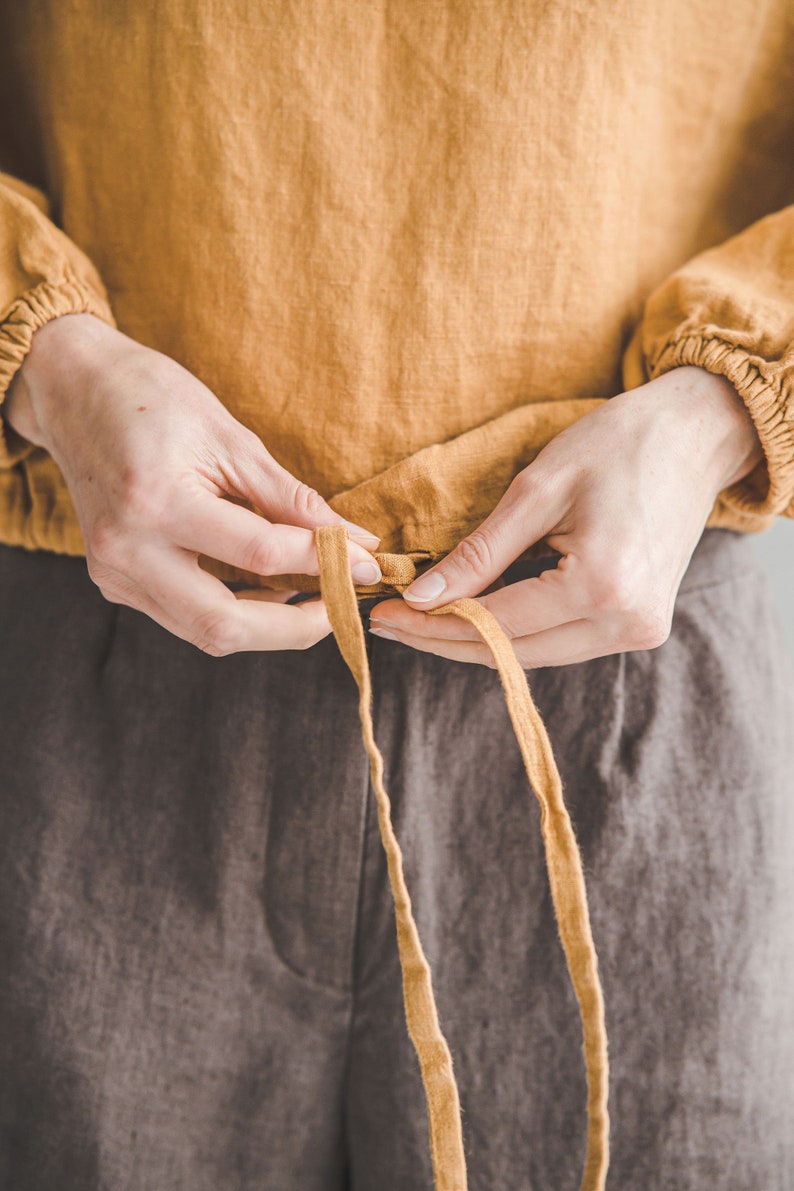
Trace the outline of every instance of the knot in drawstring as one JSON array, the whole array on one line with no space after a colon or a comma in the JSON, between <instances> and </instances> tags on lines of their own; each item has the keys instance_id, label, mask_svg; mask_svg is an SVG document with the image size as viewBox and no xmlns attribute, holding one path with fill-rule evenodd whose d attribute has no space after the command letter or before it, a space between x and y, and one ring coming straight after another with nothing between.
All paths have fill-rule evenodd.
<instances>
[{"instance_id":1,"label":"knot in drawstring","mask_svg":"<svg viewBox=\"0 0 794 1191\"><path fill-rule=\"evenodd\" d=\"M417 577L419 572L412 558L405 554L383 553L375 552L374 557L380 568L382 577L378 583L369 586L361 585L356 586L357 595L378 594L391 591L402 593Z\"/></svg>"},{"instance_id":2,"label":"knot in drawstring","mask_svg":"<svg viewBox=\"0 0 794 1191\"><path fill-rule=\"evenodd\" d=\"M608 1164L608 1062L603 1000L589 916L581 859L562 794L562 784L546 730L532 699L523 670L503 629L483 605L473 599L461 599L430 611L430 615L458 615L473 625L491 652L505 692L506 703L529 781L541 808L541 826L554 911L582 1021L588 1092L587 1150L580 1191L603 1191ZM435 1191L466 1191L467 1181L458 1090L453 1073L451 1053L440 1028L429 966L421 945L404 877L402 854L391 822L391 805L384 783L384 762L374 738L371 708L371 679L357 597L368 592L366 588L354 588L349 568L347 531L343 525L315 529L321 592L339 648L359 687L359 710L363 740L369 756L382 842L385 850L395 911L407 1027L417 1053L426 1097ZM376 554L384 579L370 590L381 591L386 583L399 593L417 576L415 563L404 555Z\"/></svg>"}]
</instances>

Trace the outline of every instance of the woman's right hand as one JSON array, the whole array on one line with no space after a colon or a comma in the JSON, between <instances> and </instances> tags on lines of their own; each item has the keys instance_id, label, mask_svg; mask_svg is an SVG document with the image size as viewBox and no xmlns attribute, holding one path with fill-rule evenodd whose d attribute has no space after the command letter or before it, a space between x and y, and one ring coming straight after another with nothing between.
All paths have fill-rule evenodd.
<instances>
[{"instance_id":1,"label":"woman's right hand","mask_svg":"<svg viewBox=\"0 0 794 1191\"><path fill-rule=\"evenodd\" d=\"M141 610L168 630L216 657L244 650L304 649L331 632L324 604L318 598L292 606L284 603L291 593L262 590L235 593L198 566L200 554L259 575L318 574L313 528L343 522L317 493L297 480L275 461L259 439L235 419L207 387L170 357L141 345L90 314L68 314L52 320L34 333L30 351L11 385L2 411L8 423L24 438L47 449L63 473L82 528L89 573L108 600ZM348 525L350 559L355 583L377 583L381 573L371 553L379 539L364 530ZM226 499L227 495L252 502L264 517Z\"/></svg>"}]
</instances>

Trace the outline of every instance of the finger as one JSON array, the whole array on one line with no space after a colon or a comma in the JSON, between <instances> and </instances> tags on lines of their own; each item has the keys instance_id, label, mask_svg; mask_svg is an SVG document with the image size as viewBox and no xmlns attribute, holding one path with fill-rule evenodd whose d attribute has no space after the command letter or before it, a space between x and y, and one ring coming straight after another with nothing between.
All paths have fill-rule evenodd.
<instances>
[{"instance_id":1,"label":"finger","mask_svg":"<svg viewBox=\"0 0 794 1191\"><path fill-rule=\"evenodd\" d=\"M512 644L520 663L524 669L531 669L572 664L618 652L619 648L613 640L606 638L594 622L584 619L560 625L528 637L513 640ZM395 635L398 642L419 650L456 661L480 664L495 668L495 662L490 650L482 641L454 640L447 638L431 638L401 632ZM369 630L376 636L383 635L375 627Z\"/></svg>"},{"instance_id":2,"label":"finger","mask_svg":"<svg viewBox=\"0 0 794 1191\"><path fill-rule=\"evenodd\" d=\"M235 598L240 599L249 599L269 603L287 603L290 599L299 594L297 591L286 589L256 588L234 591Z\"/></svg>"},{"instance_id":3,"label":"finger","mask_svg":"<svg viewBox=\"0 0 794 1191\"><path fill-rule=\"evenodd\" d=\"M167 527L177 545L249 572L261 575L303 574L316 575L320 572L312 530L291 525L274 524L252 511L199 489L192 494L190 501L181 502L169 515ZM379 582L381 571L372 554L359 544L349 540L348 549L354 583L369 585Z\"/></svg>"},{"instance_id":4,"label":"finger","mask_svg":"<svg viewBox=\"0 0 794 1191\"><path fill-rule=\"evenodd\" d=\"M443 560L408 587L403 594L405 599L421 608L435 607L459 597L474 596L484 591L529 546L537 542L552 530L561 518L560 495L549 491L549 485L537 482L530 467L516 477L498 505L474 532L460 542Z\"/></svg>"},{"instance_id":5,"label":"finger","mask_svg":"<svg viewBox=\"0 0 794 1191\"><path fill-rule=\"evenodd\" d=\"M317 491L304 484L278 463L255 435L246 433L235 440L224 466L225 477L234 493L249 500L265 513L270 520L311 529L321 525L345 524L351 537L373 550L378 544L380 537L371 531L339 517Z\"/></svg>"},{"instance_id":6,"label":"finger","mask_svg":"<svg viewBox=\"0 0 794 1191\"><path fill-rule=\"evenodd\" d=\"M200 636L174 617L170 612L151 597L141 593L139 598L131 606L143 612L171 633L213 656L225 656L234 652L297 649L307 649L330 634L331 627L325 614L306 620L306 604L297 605L297 609L304 618L304 623L294 622L284 627L283 623L267 622L258 617L247 616L248 608L244 612L240 643L229 642L225 636L219 637L212 632L208 635ZM243 600L240 592L233 597L243 603L250 603L247 599Z\"/></svg>"},{"instance_id":7,"label":"finger","mask_svg":"<svg viewBox=\"0 0 794 1191\"><path fill-rule=\"evenodd\" d=\"M580 582L580 569L575 559L568 556L560 561L557 568L545 571L539 576L508 585L479 600L495 617L507 635L512 638L521 638L586 616L590 610L584 583ZM475 628L461 617L451 615L440 617L412 608L402 600L391 599L374 606L370 613L370 622L374 627L381 624L415 636L451 640L481 640Z\"/></svg>"},{"instance_id":8,"label":"finger","mask_svg":"<svg viewBox=\"0 0 794 1191\"><path fill-rule=\"evenodd\" d=\"M153 548L142 559L137 590L126 601L146 613L171 632L213 656L224 656L231 653L258 650L306 649L327 635L332 630L324 604L320 600L296 605L250 599L239 599L220 582L199 567L194 555L168 548Z\"/></svg>"}]
</instances>

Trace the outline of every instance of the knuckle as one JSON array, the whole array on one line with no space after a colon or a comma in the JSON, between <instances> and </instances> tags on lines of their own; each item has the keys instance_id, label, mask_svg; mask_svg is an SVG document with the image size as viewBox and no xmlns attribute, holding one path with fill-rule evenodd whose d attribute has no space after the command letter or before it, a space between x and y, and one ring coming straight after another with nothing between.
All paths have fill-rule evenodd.
<instances>
[{"instance_id":1,"label":"knuckle","mask_svg":"<svg viewBox=\"0 0 794 1191\"><path fill-rule=\"evenodd\" d=\"M87 543L89 573L94 582L99 583L94 573L100 574L104 571L103 564L109 566L118 562L123 554L123 533L116 522L109 519L96 522L92 527Z\"/></svg>"},{"instance_id":2,"label":"knuckle","mask_svg":"<svg viewBox=\"0 0 794 1191\"><path fill-rule=\"evenodd\" d=\"M527 634L527 629L525 621L521 614L521 609L504 612L500 612L497 619L504 633L512 640L519 639Z\"/></svg>"},{"instance_id":3,"label":"knuckle","mask_svg":"<svg viewBox=\"0 0 794 1191\"><path fill-rule=\"evenodd\" d=\"M627 650L641 650L657 648L667 640L671 632L672 611L660 596L648 567L640 560L627 556L614 558L607 569L595 572L589 583L588 596L594 611L612 625L619 648Z\"/></svg>"},{"instance_id":4,"label":"knuckle","mask_svg":"<svg viewBox=\"0 0 794 1191\"><path fill-rule=\"evenodd\" d=\"M301 519L314 519L326 510L325 502L317 491L301 483L296 483L291 496L292 504L296 515Z\"/></svg>"},{"instance_id":5,"label":"knuckle","mask_svg":"<svg viewBox=\"0 0 794 1191\"><path fill-rule=\"evenodd\" d=\"M454 563L462 570L473 570L477 572L489 572L495 566L495 554L488 534L480 528L460 542L454 552Z\"/></svg>"},{"instance_id":6,"label":"knuckle","mask_svg":"<svg viewBox=\"0 0 794 1191\"><path fill-rule=\"evenodd\" d=\"M590 596L591 603L597 612L606 613L633 613L638 603L638 584L634 573L628 565L616 565L605 571L599 571L591 581Z\"/></svg>"},{"instance_id":7,"label":"knuckle","mask_svg":"<svg viewBox=\"0 0 794 1191\"><path fill-rule=\"evenodd\" d=\"M506 495L519 512L525 506L538 507L553 506L560 490L566 486L567 477L560 467L551 470L542 466L536 461L516 474L509 485Z\"/></svg>"},{"instance_id":8,"label":"knuckle","mask_svg":"<svg viewBox=\"0 0 794 1191\"><path fill-rule=\"evenodd\" d=\"M323 635L315 630L304 629L298 635L292 647L299 651L305 651L316 645Z\"/></svg>"},{"instance_id":9,"label":"knuckle","mask_svg":"<svg viewBox=\"0 0 794 1191\"><path fill-rule=\"evenodd\" d=\"M542 492L544 487L541 476L537 470L530 467L524 469L516 474L511 481L507 491L511 498L524 501L534 498Z\"/></svg>"},{"instance_id":10,"label":"knuckle","mask_svg":"<svg viewBox=\"0 0 794 1191\"><path fill-rule=\"evenodd\" d=\"M99 560L94 557L89 555L86 560L89 577L105 597L109 598L107 593L113 590L113 586L109 576L108 570Z\"/></svg>"},{"instance_id":11,"label":"knuckle","mask_svg":"<svg viewBox=\"0 0 794 1191\"><path fill-rule=\"evenodd\" d=\"M100 591L104 599L109 603L122 606L131 606L129 602L125 597L120 589L115 587L100 587Z\"/></svg>"},{"instance_id":12,"label":"knuckle","mask_svg":"<svg viewBox=\"0 0 794 1191\"><path fill-rule=\"evenodd\" d=\"M90 553L86 557L86 561L89 577L99 590L104 599L111 603L129 606L129 591L121 580L119 576Z\"/></svg>"},{"instance_id":13,"label":"knuckle","mask_svg":"<svg viewBox=\"0 0 794 1191\"><path fill-rule=\"evenodd\" d=\"M214 610L199 617L192 626L190 637L191 642L203 652L216 657L223 657L239 651L243 646L241 624L228 612Z\"/></svg>"},{"instance_id":14,"label":"knuckle","mask_svg":"<svg viewBox=\"0 0 794 1191\"><path fill-rule=\"evenodd\" d=\"M120 516L124 524L136 528L159 523L169 508L169 501L158 483L132 470L123 474L119 481L118 495Z\"/></svg>"},{"instance_id":15,"label":"knuckle","mask_svg":"<svg viewBox=\"0 0 794 1191\"><path fill-rule=\"evenodd\" d=\"M330 625L325 617L321 617L315 612L313 603L300 608L300 614L293 622L289 631L288 642L283 646L293 650L302 651L308 650L326 636L330 630Z\"/></svg>"},{"instance_id":16,"label":"knuckle","mask_svg":"<svg viewBox=\"0 0 794 1191\"><path fill-rule=\"evenodd\" d=\"M621 592L617 584L604 575L600 575L589 583L589 601L596 613L602 614L621 610Z\"/></svg>"},{"instance_id":17,"label":"knuckle","mask_svg":"<svg viewBox=\"0 0 794 1191\"><path fill-rule=\"evenodd\" d=\"M232 458L243 458L250 464L257 467L263 467L271 469L278 466L259 436L251 429L236 421L229 422L224 409L223 414L223 423L218 429L218 438L228 444Z\"/></svg>"},{"instance_id":18,"label":"knuckle","mask_svg":"<svg viewBox=\"0 0 794 1191\"><path fill-rule=\"evenodd\" d=\"M330 633L330 625L326 622L309 622L307 619L307 622L301 629L298 635L297 642L295 648L303 651L311 648Z\"/></svg>"},{"instance_id":19,"label":"knuckle","mask_svg":"<svg viewBox=\"0 0 794 1191\"><path fill-rule=\"evenodd\" d=\"M654 649L662 645L669 638L671 627L671 618L659 611L646 610L633 613L630 620L629 634L632 648L637 650Z\"/></svg>"},{"instance_id":20,"label":"knuckle","mask_svg":"<svg viewBox=\"0 0 794 1191\"><path fill-rule=\"evenodd\" d=\"M258 535L243 549L241 559L243 568L255 574L268 575L279 573L283 566L283 553L275 537Z\"/></svg>"}]
</instances>

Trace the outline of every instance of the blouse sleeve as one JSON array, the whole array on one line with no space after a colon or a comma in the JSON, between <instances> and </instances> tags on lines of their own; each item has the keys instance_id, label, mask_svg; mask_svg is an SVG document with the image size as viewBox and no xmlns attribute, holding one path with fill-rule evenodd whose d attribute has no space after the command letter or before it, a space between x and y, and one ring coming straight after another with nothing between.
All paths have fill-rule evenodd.
<instances>
[{"instance_id":1,"label":"blouse sleeve","mask_svg":"<svg viewBox=\"0 0 794 1191\"><path fill-rule=\"evenodd\" d=\"M13 377L24 361L34 332L48 321L63 314L88 312L115 326L104 286L94 266L81 250L49 219L47 199L40 191L0 172L0 409ZM9 467L25 456L32 448L0 417L0 467Z\"/></svg>"},{"instance_id":2,"label":"blouse sleeve","mask_svg":"<svg viewBox=\"0 0 794 1191\"><path fill-rule=\"evenodd\" d=\"M721 499L749 528L778 514L794 516L794 205L759 220L723 244L700 253L666 279L650 296L624 361L624 377L630 387L680 366L697 365L730 380L747 406L763 446L765 460L744 479L721 494Z\"/></svg>"}]
</instances>

